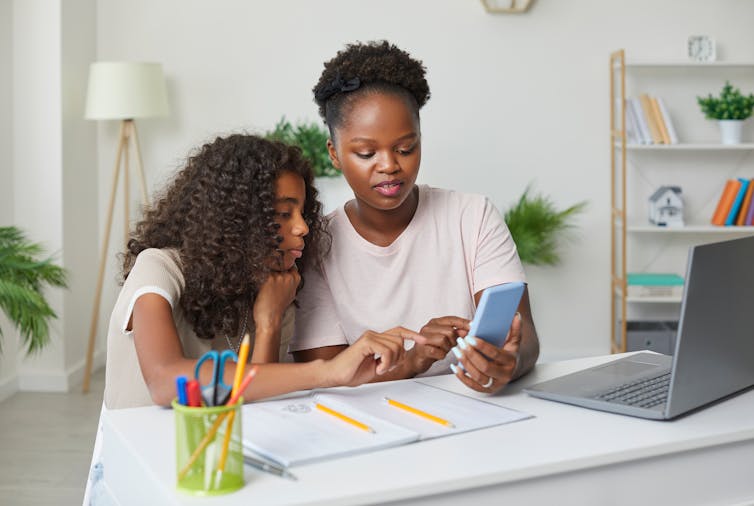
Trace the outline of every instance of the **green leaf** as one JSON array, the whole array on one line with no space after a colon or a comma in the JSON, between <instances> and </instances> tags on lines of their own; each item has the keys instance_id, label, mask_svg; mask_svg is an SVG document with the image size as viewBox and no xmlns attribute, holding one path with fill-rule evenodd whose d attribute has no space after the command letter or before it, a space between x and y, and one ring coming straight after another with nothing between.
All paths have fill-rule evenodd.
<instances>
[{"instance_id":1,"label":"green leaf","mask_svg":"<svg viewBox=\"0 0 754 506\"><path fill-rule=\"evenodd\" d=\"M529 195L532 187L528 186L516 204L509 208L504 214L505 221L510 231L517 248L519 256L523 263L535 265L556 265L560 260L557 248L558 243L568 230L574 227L572 220L575 215L583 211L586 206L586 202L581 202L562 210L558 210L550 198L542 195Z\"/></svg>"},{"instance_id":2,"label":"green leaf","mask_svg":"<svg viewBox=\"0 0 754 506\"><path fill-rule=\"evenodd\" d=\"M49 342L49 321L57 317L45 299L43 292L44 286L67 287L66 270L54 264L51 258L41 260L35 257L42 253L42 247L38 244L29 241L17 227L0 227L0 308L19 331L28 355L38 352ZM0 340L0 351L2 351L2 340ZM4 335L0 328L0 338Z\"/></svg>"},{"instance_id":3,"label":"green leaf","mask_svg":"<svg viewBox=\"0 0 754 506\"><path fill-rule=\"evenodd\" d=\"M329 133L325 128L314 122L300 122L294 126L283 116L272 130L265 133L266 138L297 146L302 150L303 155L311 164L315 177L335 177L340 175L339 171L332 166L327 149L327 141L329 137Z\"/></svg>"},{"instance_id":4,"label":"green leaf","mask_svg":"<svg viewBox=\"0 0 754 506\"><path fill-rule=\"evenodd\" d=\"M697 97L698 104L707 119L723 120L727 119L744 120L751 116L754 109L754 93L747 96L741 94L740 89L734 87L727 80L720 93L719 97L713 97L711 93L706 97Z\"/></svg>"}]
</instances>

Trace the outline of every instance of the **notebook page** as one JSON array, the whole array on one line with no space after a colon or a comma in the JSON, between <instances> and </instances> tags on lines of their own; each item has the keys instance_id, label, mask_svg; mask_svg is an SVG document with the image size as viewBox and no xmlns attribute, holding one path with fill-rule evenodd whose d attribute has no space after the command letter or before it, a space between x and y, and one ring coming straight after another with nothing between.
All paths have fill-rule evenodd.
<instances>
[{"instance_id":1,"label":"notebook page","mask_svg":"<svg viewBox=\"0 0 754 506\"><path fill-rule=\"evenodd\" d=\"M421 440L451 435L532 418L529 414L503 407L474 398L447 391L415 381L407 382L376 384L370 388L335 392L327 394L340 401L364 412L418 433ZM448 421L455 425L454 429L386 404L384 396Z\"/></svg>"},{"instance_id":2,"label":"notebook page","mask_svg":"<svg viewBox=\"0 0 754 506\"><path fill-rule=\"evenodd\" d=\"M355 409L326 394L317 394L316 401L371 427L375 432L371 433L356 427L315 408L315 396L310 396L253 403L243 406L243 446L287 467L332 457L341 456L398 445L418 440L420 434Z\"/></svg>"}]
</instances>

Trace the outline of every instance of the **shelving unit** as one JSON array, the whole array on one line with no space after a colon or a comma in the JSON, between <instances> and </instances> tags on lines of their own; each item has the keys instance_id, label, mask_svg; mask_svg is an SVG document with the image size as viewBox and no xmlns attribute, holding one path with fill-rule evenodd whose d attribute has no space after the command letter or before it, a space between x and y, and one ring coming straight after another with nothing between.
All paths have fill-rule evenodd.
<instances>
[{"instance_id":1,"label":"shelving unit","mask_svg":"<svg viewBox=\"0 0 754 506\"><path fill-rule=\"evenodd\" d=\"M722 84L729 75L735 76L734 81L743 79L754 88L754 62L724 62L700 63L681 61L632 61L626 59L624 49L610 54L610 81L611 239L611 352L626 352L627 338L627 321L634 319L650 319L659 314L679 316L681 297L628 297L627 292L627 272L667 272L670 265L680 274L684 274L688 246L754 234L754 227L721 227L708 224L725 179L742 173L754 178L754 139L735 145L724 145L708 141L716 138L697 107L694 98ZM678 144L628 144L626 134L626 105L627 89L631 89L634 96L646 92L658 92L671 104L675 99L675 109L671 113L682 141ZM658 185L658 179L663 183L683 186L684 202L689 201L686 227L659 227L649 224L646 215L646 200ZM627 82L627 77L641 83L637 90L635 83ZM646 89L647 82L652 83L652 89ZM677 122L674 112L681 116Z\"/></svg>"}]
</instances>

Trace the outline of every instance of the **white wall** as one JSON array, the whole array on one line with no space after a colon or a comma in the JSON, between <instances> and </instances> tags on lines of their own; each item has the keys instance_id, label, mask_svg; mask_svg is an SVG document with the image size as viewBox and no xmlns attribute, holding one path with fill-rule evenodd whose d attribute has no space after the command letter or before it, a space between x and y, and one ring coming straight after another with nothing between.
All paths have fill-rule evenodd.
<instances>
[{"instance_id":1,"label":"white wall","mask_svg":"<svg viewBox=\"0 0 754 506\"><path fill-rule=\"evenodd\" d=\"M62 143L62 161L63 231L63 263L70 272L69 289L64 292L64 308L65 364L69 385L77 384L83 375L93 297L97 271L94 267L99 257L98 227L97 168L97 131L95 122L84 119L85 101L89 64L96 59L96 0L77 0L63 2L61 12L61 31ZM95 356L95 367L104 364L104 352Z\"/></svg>"},{"instance_id":2,"label":"white wall","mask_svg":"<svg viewBox=\"0 0 754 506\"><path fill-rule=\"evenodd\" d=\"M12 0L0 0L0 226L7 226L13 223L13 201L12 140L12 22ZM17 389L16 346L17 336L2 312L0 312L0 326L3 330L4 336L2 340L3 350L0 356L0 400L6 397Z\"/></svg>"},{"instance_id":3,"label":"white wall","mask_svg":"<svg viewBox=\"0 0 754 506\"><path fill-rule=\"evenodd\" d=\"M63 245L61 180L62 155L60 80L60 3L43 0L14 1L13 8L13 110L14 223L27 233L29 238L42 244L47 252L61 252ZM65 391L63 356L64 348L61 319L50 325L51 344L40 354L23 360L19 365L19 384L22 389L46 389L56 384ZM63 295L61 290L48 290L46 294L51 307L62 319Z\"/></svg>"},{"instance_id":4,"label":"white wall","mask_svg":"<svg viewBox=\"0 0 754 506\"><path fill-rule=\"evenodd\" d=\"M686 36L701 33L717 38L721 58L754 61L754 2L683 0L537 1L526 15L489 15L476 0L430 0L363 2L332 0L286 2L226 0L207 2L179 0L114 2L98 0L97 59L148 60L162 62L168 78L172 114L169 119L139 122L146 171L152 188L166 180L190 148L215 134L243 128L258 130L270 129L283 113L291 119L318 119L310 93L324 62L348 41L388 38L426 63L433 97L423 112L423 165L420 180L434 185L487 194L500 208L510 205L530 181L562 206L588 199L589 210L579 220L578 241L564 246L562 264L556 268L529 268L534 312L545 356L554 357L608 352L609 335L609 210L608 53L626 47L631 57L645 59L684 59ZM102 124L99 138L100 214L104 214L118 125ZM106 321L118 287L112 281L106 291L102 319Z\"/></svg>"},{"instance_id":5,"label":"white wall","mask_svg":"<svg viewBox=\"0 0 754 506\"><path fill-rule=\"evenodd\" d=\"M41 0L18 0L2 3L2 38L0 44L0 64L3 68L0 91L0 120L12 139L12 149L2 149L3 177L3 202L1 221L19 226L32 241L39 242L69 273L69 290L47 289L46 296L58 318L50 324L51 343L39 354L29 357L10 345L3 359L5 365L16 359L0 376L0 398L17 387L23 390L67 390L81 378L88 320L84 313L90 310L97 245L96 127L82 119L88 64L95 59L95 0L79 0L68 2ZM15 342L16 334L9 331L7 337Z\"/></svg>"}]
</instances>

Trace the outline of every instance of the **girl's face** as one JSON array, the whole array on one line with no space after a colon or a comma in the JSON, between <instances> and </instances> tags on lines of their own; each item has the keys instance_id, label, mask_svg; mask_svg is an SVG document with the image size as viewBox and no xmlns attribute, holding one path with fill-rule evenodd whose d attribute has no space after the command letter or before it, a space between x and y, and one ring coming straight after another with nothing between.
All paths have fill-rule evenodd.
<instances>
[{"instance_id":1,"label":"girl's face","mask_svg":"<svg viewBox=\"0 0 754 506\"><path fill-rule=\"evenodd\" d=\"M273 269L281 271L287 271L295 265L295 261L303 255L304 237L308 234L309 230L303 215L305 200L305 184L302 177L292 172L284 172L278 178L276 182L275 215L275 222L280 225L278 233L283 239L278 247Z\"/></svg>"},{"instance_id":2,"label":"girl's face","mask_svg":"<svg viewBox=\"0 0 754 506\"><path fill-rule=\"evenodd\" d=\"M335 143L328 141L328 150L334 167L342 171L359 204L379 210L393 210L399 208L411 194L417 177L421 158L420 129L418 120L404 98L390 94L379 93L366 95L355 102L342 124L334 133Z\"/></svg>"}]
</instances>

